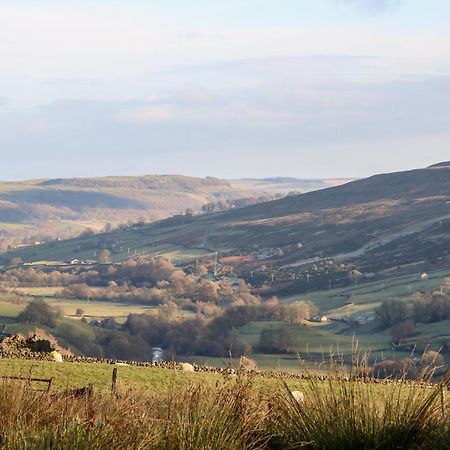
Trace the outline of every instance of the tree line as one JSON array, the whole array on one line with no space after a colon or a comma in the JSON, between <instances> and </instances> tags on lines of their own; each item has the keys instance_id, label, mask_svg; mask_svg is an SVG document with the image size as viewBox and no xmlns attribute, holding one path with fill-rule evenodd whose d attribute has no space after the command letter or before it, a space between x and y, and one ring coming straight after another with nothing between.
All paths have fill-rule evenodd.
<instances>
[{"instance_id":1,"label":"tree line","mask_svg":"<svg viewBox=\"0 0 450 450\"><path fill-rule=\"evenodd\" d=\"M209 202L203 205L201 209L203 213L209 213L213 212L222 211L235 208L240 208L283 198L285 195L278 193L274 194L269 194L263 195L256 197L252 197L233 199L223 199L213 202Z\"/></svg>"}]
</instances>

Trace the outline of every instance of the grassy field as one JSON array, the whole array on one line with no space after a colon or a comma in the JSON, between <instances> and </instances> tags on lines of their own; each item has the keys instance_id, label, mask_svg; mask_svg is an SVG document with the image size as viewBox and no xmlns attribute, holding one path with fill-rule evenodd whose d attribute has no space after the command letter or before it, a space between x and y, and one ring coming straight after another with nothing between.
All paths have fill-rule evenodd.
<instances>
[{"instance_id":1,"label":"grassy field","mask_svg":"<svg viewBox=\"0 0 450 450\"><path fill-rule=\"evenodd\" d=\"M42 296L47 297L59 295L62 290L62 287L54 287L50 286L44 287L26 287L20 286L16 288L10 288L9 291L11 292L18 291L26 295L35 296Z\"/></svg>"},{"instance_id":2,"label":"grassy field","mask_svg":"<svg viewBox=\"0 0 450 450\"><path fill-rule=\"evenodd\" d=\"M85 317L98 319L107 318L124 319L130 314L155 313L155 308L143 305L136 305L124 303L118 303L95 301L77 300L61 299L50 297L43 297L42 299L52 306L60 308L66 317L77 318L76 313L76 309L83 309ZM27 303L16 304L5 301L0 301L0 319L14 319L25 307Z\"/></svg>"},{"instance_id":3,"label":"grassy field","mask_svg":"<svg viewBox=\"0 0 450 450\"><path fill-rule=\"evenodd\" d=\"M0 301L0 320L4 320L11 321L16 318L17 315L22 311L25 306L26 305L15 304L10 302L4 301Z\"/></svg>"},{"instance_id":4,"label":"grassy field","mask_svg":"<svg viewBox=\"0 0 450 450\"><path fill-rule=\"evenodd\" d=\"M368 333L351 331L344 325L339 323L310 324L306 326L302 324L289 324L282 322L252 322L240 329L240 335L253 346L257 347L261 331L265 328L283 328L289 331L294 340L290 350L291 362L298 365L298 361L292 360L292 354L297 355L302 359L308 362L315 362L319 363L324 360L328 360L332 354L335 358L345 357L348 362L354 352L371 352L371 359L380 359L391 355L391 337L388 330Z\"/></svg>"},{"instance_id":5,"label":"grassy field","mask_svg":"<svg viewBox=\"0 0 450 450\"><path fill-rule=\"evenodd\" d=\"M450 270L438 270L428 272L428 279L422 281L418 275L407 275L389 278L380 281L372 282L365 282L356 286L320 291L287 297L282 300L289 302L304 299L311 300L324 314L335 313L336 308L341 308L351 303L346 310L345 314L361 313L364 309L366 313L371 313L382 300L391 299L405 299L414 293L427 292L435 290L439 290L445 279L450 276Z\"/></svg>"},{"instance_id":6,"label":"grassy field","mask_svg":"<svg viewBox=\"0 0 450 450\"><path fill-rule=\"evenodd\" d=\"M81 363L69 362L57 363L48 361L9 359L0 359L0 376L17 376L39 378L53 378L55 388L79 387L91 384L96 388L107 391L111 386L112 372L114 365L98 363ZM118 384L124 387L138 387L156 391L178 387L194 380L200 383L206 382L213 384L219 379L219 375L204 373L191 373L177 370L131 366L120 366L118 370Z\"/></svg>"},{"instance_id":7,"label":"grassy field","mask_svg":"<svg viewBox=\"0 0 450 450\"><path fill-rule=\"evenodd\" d=\"M14 376L53 379L52 386L57 389L75 388L92 384L95 388L106 391L111 389L112 371L115 366L118 371L118 386L124 388L141 388L154 392L158 392L170 389L180 389L192 383L208 385L212 387L222 380L227 379L223 375L209 372L185 372L180 370L151 367L127 366L119 366L103 363L85 363L69 362L57 363L50 361L11 359L0 359L0 376ZM256 386L266 389L282 388L282 382L275 378L255 375L254 380ZM287 379L286 381L292 390L301 389L306 385L303 379ZM214 362L214 358L198 358L197 363L218 367L221 364L208 364ZM189 362L190 358L185 358L181 361ZM237 364L234 368L239 368Z\"/></svg>"}]
</instances>

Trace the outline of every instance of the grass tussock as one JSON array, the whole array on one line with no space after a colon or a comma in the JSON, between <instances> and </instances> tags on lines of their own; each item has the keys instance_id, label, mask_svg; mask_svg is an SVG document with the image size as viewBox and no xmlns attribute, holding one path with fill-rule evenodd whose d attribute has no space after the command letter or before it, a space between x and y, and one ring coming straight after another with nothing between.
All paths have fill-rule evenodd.
<instances>
[{"instance_id":1,"label":"grass tussock","mask_svg":"<svg viewBox=\"0 0 450 450\"><path fill-rule=\"evenodd\" d=\"M114 396L108 393L97 392L92 395L77 397L63 392L48 394L35 391L29 385L8 381L0 384L0 449L168 449L299 449L450 449L449 406L444 383L430 387L408 384L377 385L354 380L305 381L302 389L305 400L298 402L288 394L288 385L280 385L275 389L263 389L249 376L238 376L210 386L195 384L182 388L156 392L137 390L120 391Z\"/></svg>"},{"instance_id":2,"label":"grass tussock","mask_svg":"<svg viewBox=\"0 0 450 450\"><path fill-rule=\"evenodd\" d=\"M326 381L309 380L304 385L304 401L299 403L289 396L278 396L274 410L277 435L275 442L281 443L279 448L344 449L387 449L450 449L448 402L445 398L446 387L444 383L428 388L413 384L396 383L385 385L367 383L357 379L349 380L330 379Z\"/></svg>"},{"instance_id":3,"label":"grass tussock","mask_svg":"<svg viewBox=\"0 0 450 450\"><path fill-rule=\"evenodd\" d=\"M266 416L258 406L260 402L257 391L252 389L248 381L239 380L233 383L225 382L212 388L195 384L183 389L154 394L135 390L123 391L114 396L99 393L81 398L63 394L48 395L37 392L28 387L14 383L5 383L0 386L0 448L8 449L186 449L265 449L268 438L264 428Z\"/></svg>"}]
</instances>

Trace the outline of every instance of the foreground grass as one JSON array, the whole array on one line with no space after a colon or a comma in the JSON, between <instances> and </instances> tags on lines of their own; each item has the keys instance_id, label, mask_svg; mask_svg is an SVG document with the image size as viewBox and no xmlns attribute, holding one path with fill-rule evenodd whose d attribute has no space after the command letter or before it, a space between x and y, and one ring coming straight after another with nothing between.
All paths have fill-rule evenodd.
<instances>
[{"instance_id":1,"label":"foreground grass","mask_svg":"<svg viewBox=\"0 0 450 450\"><path fill-rule=\"evenodd\" d=\"M0 449L7 449L214 449L299 449L447 449L450 441L448 411L441 402L441 386L426 389L415 386L384 386L384 392L375 391L375 386L354 381L306 382L303 386L304 400L300 403L288 394L288 387L279 382L274 390L262 389L254 377L243 375L212 380L211 374L202 380L192 373L176 380L176 384L163 380L178 372L166 370L159 373L158 383L164 383L164 388L152 390L151 385L138 388L121 386L115 394L100 389L89 395L76 395L58 388L48 395L38 392L30 386L7 380L0 384Z\"/></svg>"}]
</instances>

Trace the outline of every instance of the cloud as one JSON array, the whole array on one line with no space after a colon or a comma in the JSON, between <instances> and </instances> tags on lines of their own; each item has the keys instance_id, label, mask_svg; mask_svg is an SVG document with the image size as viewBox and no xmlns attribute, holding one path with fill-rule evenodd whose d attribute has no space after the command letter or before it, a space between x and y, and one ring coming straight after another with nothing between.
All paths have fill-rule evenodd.
<instances>
[{"instance_id":1,"label":"cloud","mask_svg":"<svg viewBox=\"0 0 450 450\"><path fill-rule=\"evenodd\" d=\"M36 120L29 125L28 130L30 133L39 135L40 134L47 133L49 130L49 124L47 120L39 119Z\"/></svg>"},{"instance_id":2,"label":"cloud","mask_svg":"<svg viewBox=\"0 0 450 450\"><path fill-rule=\"evenodd\" d=\"M63 99L34 111L36 115L27 117L22 114L2 114L6 118L3 148L10 148L5 165L0 167L0 179L10 177L7 167L19 167L25 153L29 164L20 172L15 173L16 177L45 176L95 175L120 173L133 162L135 173L177 173L234 177L284 174L295 176L360 176L373 172L425 165L445 158L445 152L450 144L449 128L450 120L450 77L420 78L402 78L392 81L352 82L330 78L296 82L294 74L289 80L276 79L256 85L216 90L198 85L194 88L154 90L155 94L122 101L99 101L91 99ZM185 91L207 92L207 103L202 100L203 96L187 95L189 102L179 94Z\"/></svg>"},{"instance_id":3,"label":"cloud","mask_svg":"<svg viewBox=\"0 0 450 450\"><path fill-rule=\"evenodd\" d=\"M120 122L141 125L168 121L178 117L177 111L173 108L166 106L159 106L149 105L151 106L128 109L122 111L114 115L114 119Z\"/></svg>"},{"instance_id":4,"label":"cloud","mask_svg":"<svg viewBox=\"0 0 450 450\"><path fill-rule=\"evenodd\" d=\"M355 5L361 10L371 13L376 14L384 13L390 10L397 9L401 4L401 0L337 0L338 3L342 3Z\"/></svg>"},{"instance_id":5,"label":"cloud","mask_svg":"<svg viewBox=\"0 0 450 450\"><path fill-rule=\"evenodd\" d=\"M174 100L178 103L188 106L203 106L212 104L216 99L216 98L212 91L202 87L198 86L187 86L179 92L176 96Z\"/></svg>"},{"instance_id":6,"label":"cloud","mask_svg":"<svg viewBox=\"0 0 450 450\"><path fill-rule=\"evenodd\" d=\"M48 85L56 86L60 88L67 88L77 87L75 88L95 87L96 88L103 85L104 83L97 79L81 78L58 78L56 79L46 80L41 83Z\"/></svg>"}]
</instances>

